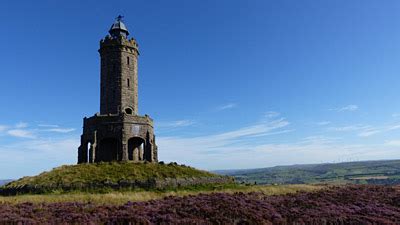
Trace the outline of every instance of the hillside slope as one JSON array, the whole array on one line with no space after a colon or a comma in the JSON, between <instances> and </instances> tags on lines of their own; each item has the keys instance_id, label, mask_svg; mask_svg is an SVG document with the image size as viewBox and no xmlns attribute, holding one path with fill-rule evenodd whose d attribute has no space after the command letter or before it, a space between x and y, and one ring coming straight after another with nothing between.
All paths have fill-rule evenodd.
<instances>
[{"instance_id":1,"label":"hillside slope","mask_svg":"<svg viewBox=\"0 0 400 225\"><path fill-rule=\"evenodd\" d=\"M59 191L63 192L68 191L106 191L112 189L155 189L174 188L183 186L198 185L213 183L224 183L233 181L231 178L214 174L209 172L199 170L186 166L173 163L168 164L144 163L120 163L115 162L111 163L84 164L64 166L59 167L32 177L25 177L7 184L0 188L0 194L7 195L11 195L21 193L45 193Z\"/></svg>"},{"instance_id":2,"label":"hillside slope","mask_svg":"<svg viewBox=\"0 0 400 225\"><path fill-rule=\"evenodd\" d=\"M400 160L384 160L380 161L371 161L351 162L331 164L316 164L304 165L282 166L267 168L240 170L214 171L217 173L235 177L235 180L239 182L243 182L263 184L301 184L324 183L345 183L368 184L400 184Z\"/></svg>"}]
</instances>

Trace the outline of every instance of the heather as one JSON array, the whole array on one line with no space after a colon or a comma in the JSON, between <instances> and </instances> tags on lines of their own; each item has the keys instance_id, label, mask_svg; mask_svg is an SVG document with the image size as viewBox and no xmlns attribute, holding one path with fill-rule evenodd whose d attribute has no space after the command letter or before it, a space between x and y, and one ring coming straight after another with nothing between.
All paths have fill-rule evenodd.
<instances>
[{"instance_id":1,"label":"heather","mask_svg":"<svg viewBox=\"0 0 400 225\"><path fill-rule=\"evenodd\" d=\"M0 222L5 223L42 224L63 224L67 223L84 224L282 224L374 224L400 224L400 193L398 187L380 186L345 186L343 187L332 187L314 192L302 192L294 194L271 196L266 195L260 192L253 192L247 193L239 192L231 194L225 193L202 194L179 197L167 197L163 199L140 202L131 202L121 205L98 205L90 203L79 203L75 202L63 203L47 203L35 204L31 203L13 204L1 204L0 209Z\"/></svg>"}]
</instances>

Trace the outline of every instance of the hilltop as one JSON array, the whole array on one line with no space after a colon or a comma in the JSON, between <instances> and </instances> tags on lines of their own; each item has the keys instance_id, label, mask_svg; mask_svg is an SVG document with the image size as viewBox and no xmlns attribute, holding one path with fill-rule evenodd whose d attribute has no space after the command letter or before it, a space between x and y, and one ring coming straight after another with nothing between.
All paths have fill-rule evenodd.
<instances>
[{"instance_id":1,"label":"hilltop","mask_svg":"<svg viewBox=\"0 0 400 225\"><path fill-rule=\"evenodd\" d=\"M11 182L0 188L0 194L7 195L11 195L23 193L36 193L34 194L61 192L78 191L95 192L106 192L112 190L123 190L142 189L146 190L159 189L177 188L189 186L204 185L219 183L232 183L233 179L229 177L215 174L205 171L198 170L191 167L174 163L167 164L159 163L132 163L128 162L122 163L113 162L109 163L102 163L71 165L58 167L48 172L44 172L36 176L30 177L24 177L18 180Z\"/></svg>"},{"instance_id":2,"label":"hilltop","mask_svg":"<svg viewBox=\"0 0 400 225\"><path fill-rule=\"evenodd\" d=\"M326 183L335 184L342 183L365 184L400 184L400 160L382 160L378 161L370 161L350 162L340 163L318 164L283 166L278 166L269 168L265 168L242 170L213 171L219 174L233 176L236 181L240 182L264 184L305 184Z\"/></svg>"}]
</instances>

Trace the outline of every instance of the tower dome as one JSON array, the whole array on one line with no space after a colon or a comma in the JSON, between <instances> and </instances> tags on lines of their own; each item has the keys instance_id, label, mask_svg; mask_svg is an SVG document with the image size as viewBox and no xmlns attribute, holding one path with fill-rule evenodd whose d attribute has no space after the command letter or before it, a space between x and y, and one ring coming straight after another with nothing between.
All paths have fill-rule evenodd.
<instances>
[{"instance_id":1,"label":"tower dome","mask_svg":"<svg viewBox=\"0 0 400 225\"><path fill-rule=\"evenodd\" d=\"M126 38L129 34L129 32L126 26L123 22L123 16L119 15L116 19L114 23L112 25L109 31L110 35L113 37L117 37L122 36Z\"/></svg>"}]
</instances>

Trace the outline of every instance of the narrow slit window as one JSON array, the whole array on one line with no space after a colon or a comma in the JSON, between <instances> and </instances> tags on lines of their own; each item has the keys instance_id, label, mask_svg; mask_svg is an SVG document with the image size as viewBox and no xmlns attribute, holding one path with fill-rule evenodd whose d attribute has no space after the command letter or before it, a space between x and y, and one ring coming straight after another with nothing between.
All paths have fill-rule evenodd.
<instances>
[{"instance_id":1,"label":"narrow slit window","mask_svg":"<svg viewBox=\"0 0 400 225\"><path fill-rule=\"evenodd\" d=\"M127 79L127 87L130 87L130 81L131 80Z\"/></svg>"},{"instance_id":2,"label":"narrow slit window","mask_svg":"<svg viewBox=\"0 0 400 225\"><path fill-rule=\"evenodd\" d=\"M130 59L131 58L127 57L127 62L128 66L130 63Z\"/></svg>"}]
</instances>

